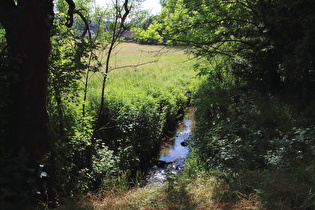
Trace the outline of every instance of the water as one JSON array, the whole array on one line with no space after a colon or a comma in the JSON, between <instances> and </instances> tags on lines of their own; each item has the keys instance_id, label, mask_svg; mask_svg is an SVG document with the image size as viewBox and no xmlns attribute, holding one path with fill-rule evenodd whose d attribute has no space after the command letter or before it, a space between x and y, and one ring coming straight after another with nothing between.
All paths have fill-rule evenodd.
<instances>
[{"instance_id":1,"label":"water","mask_svg":"<svg viewBox=\"0 0 315 210\"><path fill-rule=\"evenodd\" d=\"M191 136L191 129L192 121L188 119L184 120L182 124L180 125L173 141L169 142L169 143L162 146L160 153L160 160L168 162L174 161L179 158L185 158L188 156L189 150L187 146L185 147L181 145L182 142L186 142Z\"/></svg>"},{"instance_id":2,"label":"water","mask_svg":"<svg viewBox=\"0 0 315 210\"><path fill-rule=\"evenodd\" d=\"M187 142L191 137L191 132L192 120L186 118L180 125L177 130L177 132L174 137L170 141L166 143L161 147L159 161L165 163L163 167L155 165L149 172L148 177L148 184L157 184L162 185L166 179L166 174L169 173L176 174L184 168L185 159L189 153L189 147L180 145L183 142Z\"/></svg>"}]
</instances>

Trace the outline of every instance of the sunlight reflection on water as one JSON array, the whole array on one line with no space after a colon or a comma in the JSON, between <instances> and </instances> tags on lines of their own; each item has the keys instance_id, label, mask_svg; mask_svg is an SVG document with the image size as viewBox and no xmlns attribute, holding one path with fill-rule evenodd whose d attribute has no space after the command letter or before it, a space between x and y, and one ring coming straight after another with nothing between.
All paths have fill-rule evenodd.
<instances>
[{"instance_id":1,"label":"sunlight reflection on water","mask_svg":"<svg viewBox=\"0 0 315 210\"><path fill-rule=\"evenodd\" d=\"M155 166L149 171L148 178L148 183L154 183L160 185L162 185L166 178L166 173L171 173L176 174L184 168L185 159L189 153L189 148L181 145L182 142L187 142L191 137L191 132L192 120L188 119L185 119L182 124L178 129L174 139L163 146L162 147L160 152L160 156L159 160L164 161L168 163L163 167L159 167Z\"/></svg>"},{"instance_id":2,"label":"sunlight reflection on water","mask_svg":"<svg viewBox=\"0 0 315 210\"><path fill-rule=\"evenodd\" d=\"M163 148L160 153L160 160L168 162L174 161L179 158L186 158L188 155L189 151L188 147L185 147L181 145L182 142L187 140L190 139L191 135L191 127L192 121L190 120L184 120L184 124L182 127L185 129L182 131L180 131L176 133L174 141L172 142L171 143L168 148ZM178 129L181 130L181 127Z\"/></svg>"}]
</instances>

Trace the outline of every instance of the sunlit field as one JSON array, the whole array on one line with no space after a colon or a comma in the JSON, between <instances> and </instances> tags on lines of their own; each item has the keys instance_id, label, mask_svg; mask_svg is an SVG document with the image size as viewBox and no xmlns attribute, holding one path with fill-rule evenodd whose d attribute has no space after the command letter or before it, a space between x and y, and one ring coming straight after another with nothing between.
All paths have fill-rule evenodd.
<instances>
[{"instance_id":1,"label":"sunlit field","mask_svg":"<svg viewBox=\"0 0 315 210\"><path fill-rule=\"evenodd\" d=\"M143 45L132 43L123 43L116 46L112 54L112 58L110 63L113 68L130 65L131 66L138 65L142 65L148 62L152 62L157 61L150 67L154 66L157 68L166 68L172 66L177 66L179 62L187 62L188 58L184 51L184 48L174 47L170 47L151 45ZM182 64L185 65L185 63Z\"/></svg>"},{"instance_id":2,"label":"sunlit field","mask_svg":"<svg viewBox=\"0 0 315 210\"><path fill-rule=\"evenodd\" d=\"M150 45L143 45L132 43L122 43L115 47L110 60L109 81L111 85L114 81L118 82L121 80L127 81L125 80L135 79L134 83L139 83L136 81L143 82L145 78L146 81L151 80L151 82L163 81L168 80L168 82L175 81L179 79L186 79L182 76L194 76L197 74L192 69L193 60L189 58L189 57L182 48L178 48ZM103 71L93 77L91 83L98 83L97 80L102 81L103 72L105 67L103 65ZM107 55L103 52L99 52L99 55L103 64L105 64Z\"/></svg>"},{"instance_id":3,"label":"sunlit field","mask_svg":"<svg viewBox=\"0 0 315 210\"><path fill-rule=\"evenodd\" d=\"M168 47L151 45L141 45L133 43L122 43L115 47L114 51L110 60L110 68L106 84L105 90L107 97L111 98L113 97L119 100L132 101L137 100L140 98L149 96L155 98L162 96L168 100L173 100L170 98L179 98L188 92L192 92L197 83L201 79L196 77L197 72L193 70L193 65L195 61L186 54L183 48ZM89 89L88 96L92 102L99 101L105 67L103 66L100 72L93 74L89 82ZM100 52L99 55L104 65L105 63L107 54Z\"/></svg>"}]
</instances>

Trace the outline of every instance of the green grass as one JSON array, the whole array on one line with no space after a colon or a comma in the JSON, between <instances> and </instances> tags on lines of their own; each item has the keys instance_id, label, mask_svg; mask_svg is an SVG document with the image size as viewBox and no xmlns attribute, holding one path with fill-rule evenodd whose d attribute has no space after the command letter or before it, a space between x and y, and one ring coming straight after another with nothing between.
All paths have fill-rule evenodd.
<instances>
[{"instance_id":1,"label":"green grass","mask_svg":"<svg viewBox=\"0 0 315 210\"><path fill-rule=\"evenodd\" d=\"M110 69L106 83L105 94L105 99L109 105L111 110L119 110L125 106L136 106L140 107L146 105L151 105L156 106L158 104L166 106L175 116L178 110L183 108L196 88L200 80L196 76L197 72L194 71L192 67L195 61L191 59L187 56L182 48L175 48L159 46L146 45L142 45L131 43L123 43L116 47L111 58ZM100 72L93 74L89 82L88 100L91 109L97 109L100 103L102 82L105 66ZM100 55L102 61L107 56L101 52Z\"/></svg>"},{"instance_id":2,"label":"green grass","mask_svg":"<svg viewBox=\"0 0 315 210\"><path fill-rule=\"evenodd\" d=\"M115 100L122 102L122 103L136 101L143 97L150 98L157 98L163 94L167 99L171 99L170 94L178 98L182 97L188 92L192 92L198 81L196 77L196 72L191 69L195 61L190 59L181 48L171 48L160 46L142 45L131 43L124 43L117 46L113 53L110 64L110 72L107 80L105 89L107 98L116 98ZM88 91L89 101L93 104L99 104L104 70L104 66L100 72L93 75L89 82L89 93ZM106 54L100 51L101 60L105 61Z\"/></svg>"},{"instance_id":3,"label":"green grass","mask_svg":"<svg viewBox=\"0 0 315 210\"><path fill-rule=\"evenodd\" d=\"M197 209L310 209L315 206L314 181L314 163L306 168L302 167L284 170L245 170L241 168L234 173L222 173L208 168L208 173L201 167L207 167L199 163L201 158L190 157L187 162L185 173L163 186L154 185L142 187L136 183L129 189L127 177L123 177L111 180L104 180L103 185L98 191L86 194L79 199L59 209ZM190 68L194 61L184 54L183 49L173 48L164 48L165 52L156 62L136 67L132 65L139 64L144 61L151 61L156 59L151 52L161 50L160 46L149 46L126 43L118 46L111 65L117 69L110 72L106 89L106 95L107 109L124 117L116 119L119 125L129 132L130 126L134 129L131 133L134 138L127 138L125 146L130 150L123 150L126 156L120 156L124 162L128 162L139 153L135 149L137 145L147 146L155 142L143 137L144 128L149 131L146 135L152 139L161 132L156 127L162 127L166 115L177 116L178 109L176 105L187 102L187 92L194 92L196 87L201 84L202 79L195 77L196 73ZM89 84L90 89L89 96L90 105L99 103L101 72L94 75ZM211 106L211 100L223 100L228 94L215 94L209 95L210 91L206 91L204 105L196 108L200 110L204 109L214 111L215 106ZM199 129L212 120L210 119L198 123ZM230 106L234 104L227 100L219 103L225 102ZM199 146L206 150L208 146L203 146L199 141ZM285 115L282 107L282 115L270 115L280 117ZM205 112L201 115L206 117L211 115ZM118 68L127 65L134 67L126 68ZM243 109L245 114L251 109ZM158 109L161 104L163 105L162 111ZM259 123L264 124L265 120L259 120ZM206 84L211 90L212 84ZM208 156L206 152L198 154ZM219 121L227 123L228 119ZM201 141L208 141L205 137Z\"/></svg>"},{"instance_id":4,"label":"green grass","mask_svg":"<svg viewBox=\"0 0 315 210\"><path fill-rule=\"evenodd\" d=\"M155 154L165 133L174 129L177 120L183 116L184 111L200 80L196 75L197 74L192 67L195 61L186 54L183 48L176 48L159 46L143 45L131 43L124 43L116 46L111 60L110 69L106 83L105 92L105 102L104 113L100 122L103 129L98 132L98 136L109 149L114 151L119 158L127 161L120 161L120 168L123 170L128 169L139 169L144 167ZM88 104L90 115L96 115L100 104L103 75L105 70L104 67L100 71L92 75L89 82L88 97ZM104 60L107 55L100 51L101 59L104 63Z\"/></svg>"},{"instance_id":5,"label":"green grass","mask_svg":"<svg viewBox=\"0 0 315 210\"><path fill-rule=\"evenodd\" d=\"M191 80L196 74L196 72L192 71L191 67L194 61L192 60L185 54L183 49L179 48L173 48L160 46L142 45L131 43L123 43L116 47L111 58L110 67L110 71L108 81L108 91L115 89L119 89L122 83L123 88L145 86L163 86L167 84L175 86L181 82ZM102 70L100 74L95 74L90 83L91 86L95 88L99 88L102 80ZM100 53L100 56L104 56L101 60L105 62L106 56L105 54Z\"/></svg>"}]
</instances>

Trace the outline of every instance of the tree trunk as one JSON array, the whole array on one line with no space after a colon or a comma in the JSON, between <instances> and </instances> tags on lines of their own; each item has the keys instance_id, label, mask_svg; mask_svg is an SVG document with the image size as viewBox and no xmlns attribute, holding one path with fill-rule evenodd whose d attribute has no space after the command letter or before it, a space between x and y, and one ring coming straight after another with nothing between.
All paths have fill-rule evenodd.
<instances>
[{"instance_id":1,"label":"tree trunk","mask_svg":"<svg viewBox=\"0 0 315 210\"><path fill-rule=\"evenodd\" d=\"M48 74L48 58L50 50L50 32L54 15L53 10L53 4L52 0L31 0L23 1L1 0L0 5L0 22L3 26L6 32L6 38L8 46L9 59L12 61L11 70L14 71L17 77L17 81L11 83L10 89L11 99L11 104L9 110L9 116L8 125L5 129L6 135L6 144L5 146L8 157L18 159L29 169L38 174L40 170L40 164L45 165L44 158L49 151L50 143L49 121L46 108L47 100ZM34 179L39 179L38 175Z\"/></svg>"},{"instance_id":2,"label":"tree trunk","mask_svg":"<svg viewBox=\"0 0 315 210\"><path fill-rule=\"evenodd\" d=\"M34 0L32 1L20 1L13 11L15 15L11 17L10 24L4 26L6 33L6 37L10 56L14 61L12 68L17 68L18 81L11 85L12 99L12 105L10 109L11 119L8 128L7 136L9 149L18 153L21 149L25 151L24 158L25 161L31 160L40 160L49 146L49 122L46 108L47 100L48 72L48 58L50 50L50 29L52 24L53 8L52 0Z\"/></svg>"}]
</instances>

